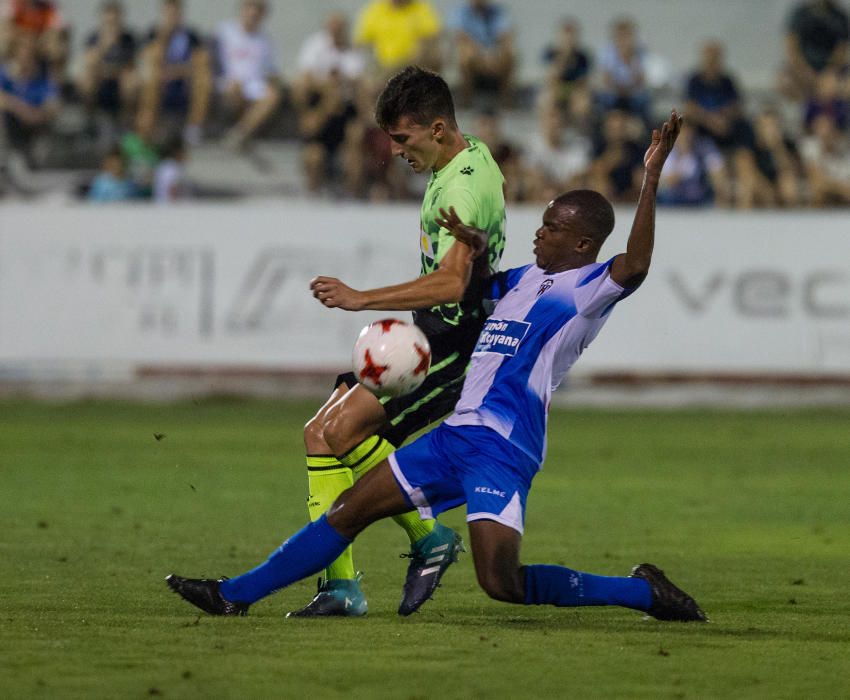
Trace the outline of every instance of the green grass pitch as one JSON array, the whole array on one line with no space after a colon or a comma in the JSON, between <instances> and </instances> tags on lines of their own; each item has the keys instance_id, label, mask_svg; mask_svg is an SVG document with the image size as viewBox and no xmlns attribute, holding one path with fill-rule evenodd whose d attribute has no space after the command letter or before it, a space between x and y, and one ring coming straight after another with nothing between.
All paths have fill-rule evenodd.
<instances>
[{"instance_id":1,"label":"green grass pitch","mask_svg":"<svg viewBox=\"0 0 850 700\"><path fill-rule=\"evenodd\" d=\"M469 555L449 571L435 599L409 620L395 615L406 564L404 535L390 522L377 524L357 542L355 552L371 607L367 618L352 620L285 620L282 614L309 601L316 581L304 581L253 607L249 618L214 618L197 613L165 588L163 577L170 572L199 576L234 575L260 561L307 518L300 429L313 404L225 400L171 405L88 403L54 406L6 401L0 405L0 696L10 698L182 698L339 697L386 698L601 697L634 698L847 697L850 671L850 411L766 412L762 413L553 411L547 464L530 495L523 559L530 563L560 563L591 572L622 575L641 560L656 563L700 602L713 621L707 625L661 623L627 610L508 606L488 600L477 587ZM464 513L457 509L442 520L464 530Z\"/></svg>"}]
</instances>

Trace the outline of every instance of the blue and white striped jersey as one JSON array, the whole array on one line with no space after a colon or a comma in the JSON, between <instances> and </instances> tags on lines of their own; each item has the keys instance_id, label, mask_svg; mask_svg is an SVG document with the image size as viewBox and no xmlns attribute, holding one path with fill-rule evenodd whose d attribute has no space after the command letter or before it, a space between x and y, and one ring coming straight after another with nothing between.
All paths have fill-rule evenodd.
<instances>
[{"instance_id":1,"label":"blue and white striped jersey","mask_svg":"<svg viewBox=\"0 0 850 700\"><path fill-rule=\"evenodd\" d=\"M546 423L551 394L571 367L600 331L615 304L630 293L611 279L609 270L612 260L552 274L534 265L511 269L493 276L489 298L499 301L485 323L473 353L461 396L453 413L445 422L450 425L477 425L489 427L542 464L546 448Z\"/></svg>"}]
</instances>

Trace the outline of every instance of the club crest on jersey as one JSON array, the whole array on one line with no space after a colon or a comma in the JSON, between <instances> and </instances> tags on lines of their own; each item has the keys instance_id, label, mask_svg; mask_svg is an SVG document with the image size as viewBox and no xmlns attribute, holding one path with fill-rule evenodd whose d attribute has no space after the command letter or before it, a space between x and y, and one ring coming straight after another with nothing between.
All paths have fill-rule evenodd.
<instances>
[{"instance_id":1,"label":"club crest on jersey","mask_svg":"<svg viewBox=\"0 0 850 700\"><path fill-rule=\"evenodd\" d=\"M551 278L543 281L538 290L536 296L538 297L540 296L553 286L554 282Z\"/></svg>"},{"instance_id":2,"label":"club crest on jersey","mask_svg":"<svg viewBox=\"0 0 850 700\"><path fill-rule=\"evenodd\" d=\"M420 249L422 254L429 259L433 259L435 255L432 242L430 237L424 230L420 230Z\"/></svg>"},{"instance_id":3,"label":"club crest on jersey","mask_svg":"<svg viewBox=\"0 0 850 700\"><path fill-rule=\"evenodd\" d=\"M473 352L480 353L495 353L510 356L514 356L531 325L529 322L508 320L490 319L486 322Z\"/></svg>"}]
</instances>

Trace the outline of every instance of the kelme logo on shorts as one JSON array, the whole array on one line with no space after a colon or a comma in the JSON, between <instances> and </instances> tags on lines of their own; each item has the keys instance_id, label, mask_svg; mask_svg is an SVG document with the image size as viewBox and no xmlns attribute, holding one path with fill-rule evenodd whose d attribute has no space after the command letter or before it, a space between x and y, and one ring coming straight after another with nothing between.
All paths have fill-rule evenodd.
<instances>
[{"instance_id":1,"label":"kelme logo on shorts","mask_svg":"<svg viewBox=\"0 0 850 700\"><path fill-rule=\"evenodd\" d=\"M486 322L473 352L491 352L511 356L515 355L531 324L523 321L490 319Z\"/></svg>"}]
</instances>

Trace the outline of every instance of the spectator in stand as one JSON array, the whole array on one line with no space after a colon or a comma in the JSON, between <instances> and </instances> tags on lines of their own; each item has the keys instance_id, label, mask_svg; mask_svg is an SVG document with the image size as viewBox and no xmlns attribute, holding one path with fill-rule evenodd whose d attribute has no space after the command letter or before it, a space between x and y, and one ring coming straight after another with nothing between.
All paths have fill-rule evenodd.
<instances>
[{"instance_id":1,"label":"spectator in stand","mask_svg":"<svg viewBox=\"0 0 850 700\"><path fill-rule=\"evenodd\" d=\"M479 114L473 133L487 145L493 157L505 177L504 187L506 200L513 202L521 201L524 195L524 171L520 149L514 144L505 138L496 112L492 110L485 110Z\"/></svg>"},{"instance_id":2,"label":"spectator in stand","mask_svg":"<svg viewBox=\"0 0 850 700\"><path fill-rule=\"evenodd\" d=\"M162 150L162 160L157 166L154 174L153 195L154 201L159 204L166 204L188 199L192 197L192 188L187 180L185 165L188 158L188 146L180 135L171 135Z\"/></svg>"},{"instance_id":3,"label":"spectator in stand","mask_svg":"<svg viewBox=\"0 0 850 700\"><path fill-rule=\"evenodd\" d=\"M760 206L774 207L779 206L796 206L800 200L800 184L801 172L799 156L794 141L784 134L778 113L771 109L763 109L754 122L754 142L751 151L745 151L740 161L741 166L736 184L736 206L744 209Z\"/></svg>"},{"instance_id":4,"label":"spectator in stand","mask_svg":"<svg viewBox=\"0 0 850 700\"><path fill-rule=\"evenodd\" d=\"M38 58L40 63L47 68L52 80L60 86L64 79L66 66L70 51L70 34L59 9L58 3L51 0L6 0L2 10L2 19L0 25L0 58L8 58L12 55L14 41L19 37L30 36L35 38Z\"/></svg>"},{"instance_id":5,"label":"spectator in stand","mask_svg":"<svg viewBox=\"0 0 850 700\"><path fill-rule=\"evenodd\" d=\"M105 156L101 166L101 170L91 183L87 197L90 202L102 203L132 200L136 195L135 188L132 181L126 175L126 167L120 147L113 147Z\"/></svg>"},{"instance_id":6,"label":"spectator in stand","mask_svg":"<svg viewBox=\"0 0 850 700\"><path fill-rule=\"evenodd\" d=\"M346 138L346 130L350 122L356 118L357 110L354 104L358 88L357 81L365 70L365 57L360 51L351 47L345 15L334 13L326 21L325 28L305 41L298 58L299 74L293 83L292 98L298 117L299 134L304 141L302 160L308 192L319 192L336 170L338 154Z\"/></svg>"},{"instance_id":7,"label":"spectator in stand","mask_svg":"<svg viewBox=\"0 0 850 700\"><path fill-rule=\"evenodd\" d=\"M634 115L622 110L615 109L608 112L604 117L601 133L594 150L594 158L590 168L590 187L602 193L612 202L631 202L636 201L641 185L643 169L643 149L639 140L643 132L643 125Z\"/></svg>"},{"instance_id":8,"label":"spectator in stand","mask_svg":"<svg viewBox=\"0 0 850 700\"><path fill-rule=\"evenodd\" d=\"M344 141L347 126L356 116L357 112L354 106L352 89L356 87L346 82L338 72L330 73L327 80L312 85L310 91L304 96L293 94L297 114L299 133L304 142L302 153L302 162L306 178L307 190L312 193L318 193L329 181L334 179L336 168L336 157Z\"/></svg>"},{"instance_id":9,"label":"spectator in stand","mask_svg":"<svg viewBox=\"0 0 850 700\"><path fill-rule=\"evenodd\" d=\"M408 185L410 177L409 170L401 168L401 160L393 157L390 138L375 122L374 111L377 98L384 85L384 81L365 77L357 82L354 105L356 114L345 126L345 139L341 152L345 191L350 196L376 201L401 200L410 197Z\"/></svg>"},{"instance_id":10,"label":"spectator in stand","mask_svg":"<svg viewBox=\"0 0 850 700\"><path fill-rule=\"evenodd\" d=\"M847 93L846 80L842 80L837 71L832 69L826 69L817 76L814 91L806 103L804 109L804 125L807 132L811 132L812 125L815 119L822 114L827 114L833 119L840 130L847 130L850 119L850 97Z\"/></svg>"},{"instance_id":11,"label":"spectator in stand","mask_svg":"<svg viewBox=\"0 0 850 700\"><path fill-rule=\"evenodd\" d=\"M338 73L345 81L354 82L362 76L366 67L366 57L363 51L351 45L348 20L344 13L336 12L327 17L324 28L307 38L300 49L297 61L298 77L295 88L303 90L305 82L308 88L314 82L324 81L333 73Z\"/></svg>"},{"instance_id":12,"label":"spectator in stand","mask_svg":"<svg viewBox=\"0 0 850 700\"><path fill-rule=\"evenodd\" d=\"M591 160L591 143L579 133L567 126L564 120L564 112L553 103L542 102L538 114L539 124L537 132L531 134L527 149L524 154L526 198L530 201L548 202L565 190L580 188L585 185Z\"/></svg>"},{"instance_id":13,"label":"spectator in stand","mask_svg":"<svg viewBox=\"0 0 850 700\"><path fill-rule=\"evenodd\" d=\"M267 0L242 0L239 19L223 23L219 28L216 37L217 66L220 72L217 86L230 121L236 122L225 137L225 142L231 147L239 149L272 117L282 98L282 92L275 64L273 39L261 28L268 11Z\"/></svg>"},{"instance_id":14,"label":"spectator in stand","mask_svg":"<svg viewBox=\"0 0 850 700\"><path fill-rule=\"evenodd\" d=\"M132 33L125 27L122 2L115 0L106 0L101 7L99 28L90 34L86 42L82 71L77 83L78 91L83 101L90 110L106 113L114 122L126 123L134 111L138 92L138 79L135 69L137 43Z\"/></svg>"},{"instance_id":15,"label":"spectator in stand","mask_svg":"<svg viewBox=\"0 0 850 700\"><path fill-rule=\"evenodd\" d=\"M0 111L2 115L2 129L4 133L0 137L0 142L5 143L5 147L0 143L0 150L20 150L32 165L34 160L33 149L35 141L47 131L60 110L59 90L40 65L36 37L23 34L14 41L12 59L0 68ZM5 166L6 153L0 156L0 167Z\"/></svg>"},{"instance_id":16,"label":"spectator in stand","mask_svg":"<svg viewBox=\"0 0 850 700\"><path fill-rule=\"evenodd\" d=\"M549 65L546 81L546 90L549 94L548 99L561 106L566 106L573 92L578 89L586 89L592 64L590 52L581 45L581 28L577 19L567 17L561 23L556 41L544 49L543 60Z\"/></svg>"},{"instance_id":17,"label":"spectator in stand","mask_svg":"<svg viewBox=\"0 0 850 700\"><path fill-rule=\"evenodd\" d=\"M804 140L801 148L811 191L811 201L813 206L819 207L850 204L850 143L846 134L841 132L832 118L825 113L815 119L812 126L812 135Z\"/></svg>"},{"instance_id":18,"label":"spectator in stand","mask_svg":"<svg viewBox=\"0 0 850 700\"><path fill-rule=\"evenodd\" d=\"M188 143L194 145L200 142L204 123L209 107L212 79L209 52L203 45L199 34L183 24L183 0L161 0L160 17L157 25L150 30L146 44L141 53L142 72L143 77L137 127L140 131L149 132L162 124L169 133L182 130Z\"/></svg>"},{"instance_id":19,"label":"spectator in stand","mask_svg":"<svg viewBox=\"0 0 850 700\"><path fill-rule=\"evenodd\" d=\"M407 64L415 64L438 72L442 66L438 42L441 29L440 17L428 0L372 0L360 12L355 26L354 37L355 44L370 47L380 69L388 75Z\"/></svg>"},{"instance_id":20,"label":"spectator in stand","mask_svg":"<svg viewBox=\"0 0 850 700\"><path fill-rule=\"evenodd\" d=\"M476 91L497 92L505 105L510 102L514 84L515 59L512 24L508 11L501 5L485 0L470 0L454 9L449 25L455 34L461 83L460 96L464 104L470 105Z\"/></svg>"},{"instance_id":21,"label":"spectator in stand","mask_svg":"<svg viewBox=\"0 0 850 700\"><path fill-rule=\"evenodd\" d=\"M742 180L752 175L751 153L755 142L751 124L744 114L739 92L734 77L725 69L724 50L720 42L712 40L702 44L699 68L687 79L685 101L686 120L695 125L700 135L708 137L720 148L731 168L730 174L734 181ZM742 195L743 191L735 188L736 195ZM737 205L746 206L746 201L741 200Z\"/></svg>"},{"instance_id":22,"label":"spectator in stand","mask_svg":"<svg viewBox=\"0 0 850 700\"><path fill-rule=\"evenodd\" d=\"M794 101L806 100L812 93L818 75L827 70L844 71L848 64L848 41L850 37L850 20L841 5L833 0L804 0L792 10L788 21L786 37L786 62L780 75L779 86L783 95Z\"/></svg>"},{"instance_id":23,"label":"spectator in stand","mask_svg":"<svg viewBox=\"0 0 850 700\"><path fill-rule=\"evenodd\" d=\"M722 155L710 139L699 134L695 127L687 122L683 122L678 139L664 166L660 177L657 201L660 205L677 206L706 206L718 201L725 201L726 186L724 177L725 169Z\"/></svg>"},{"instance_id":24,"label":"spectator in stand","mask_svg":"<svg viewBox=\"0 0 850 700\"><path fill-rule=\"evenodd\" d=\"M129 178L133 184L138 197L149 199L152 195L154 173L160 161L160 156L159 152L152 142L152 133L141 131L129 131L122 136L120 143L120 147Z\"/></svg>"},{"instance_id":25,"label":"spectator in stand","mask_svg":"<svg viewBox=\"0 0 850 700\"><path fill-rule=\"evenodd\" d=\"M620 18L611 23L611 40L600 53L599 60L603 84L599 94L599 99L604 110L620 110L639 116L645 124L649 122L650 114L650 94L646 84L646 71L647 51L638 38L636 24L629 18Z\"/></svg>"}]
</instances>

